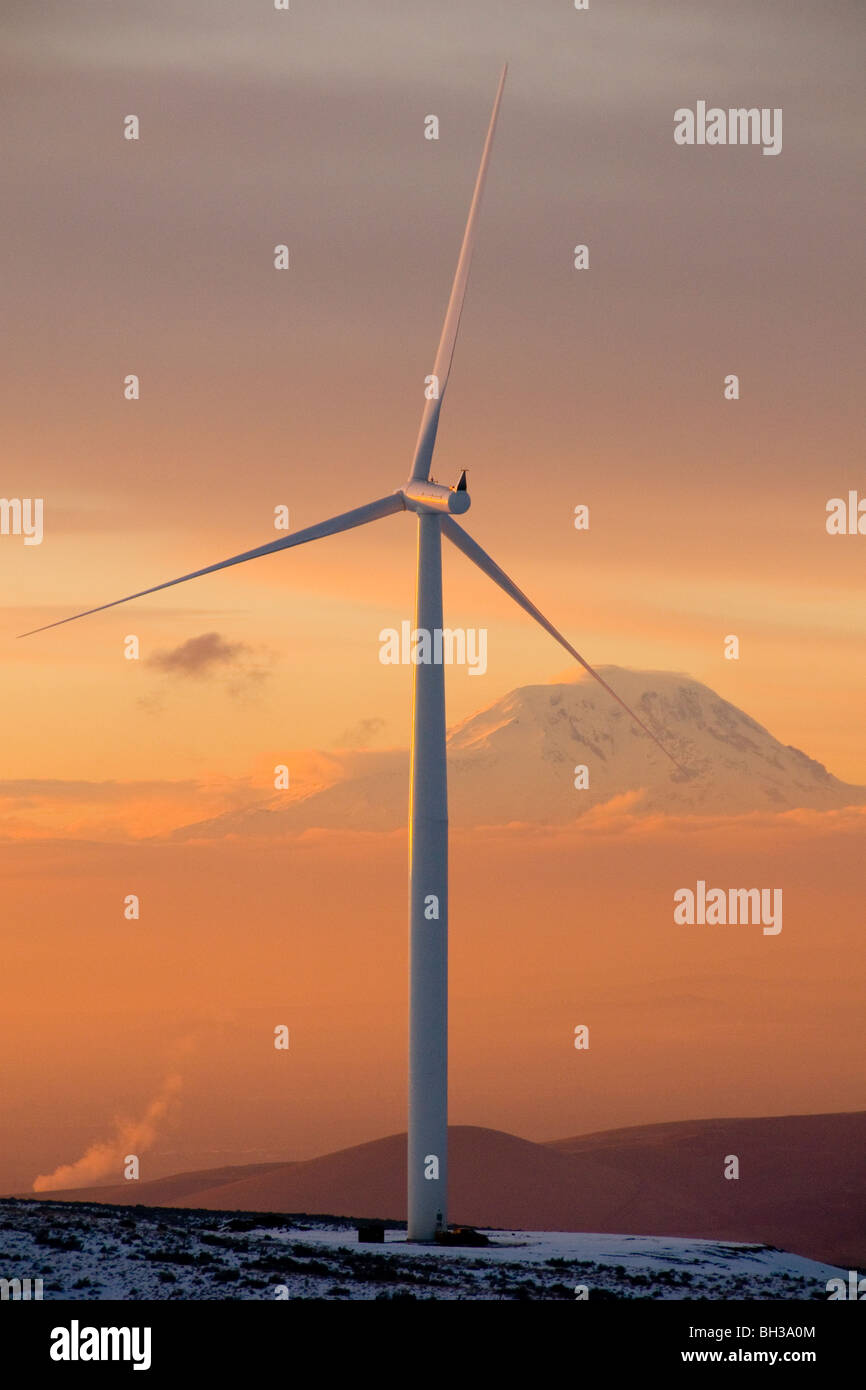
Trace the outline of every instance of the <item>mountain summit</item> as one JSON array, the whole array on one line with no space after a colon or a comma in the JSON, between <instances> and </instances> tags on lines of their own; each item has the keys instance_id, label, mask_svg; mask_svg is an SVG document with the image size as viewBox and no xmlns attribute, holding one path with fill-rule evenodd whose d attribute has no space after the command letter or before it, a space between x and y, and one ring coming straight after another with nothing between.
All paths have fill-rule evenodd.
<instances>
[{"instance_id":1,"label":"mountain summit","mask_svg":"<svg viewBox=\"0 0 866 1390\"><path fill-rule=\"evenodd\" d=\"M627 793L640 793L634 807L644 812L722 814L807 807L824 809L866 803L866 788L847 785L830 774L824 766L794 747L783 745L759 723L705 685L685 675L661 671L637 671L607 665L599 673L640 716L686 770L680 773L600 686L588 676L566 684L529 686L516 690L453 729L448 741L454 772L454 808L460 820L461 773L473 768L476 779L496 780L495 795L500 812L494 820L566 821L593 805ZM589 788L574 790L574 770L580 763L588 768Z\"/></svg>"},{"instance_id":2,"label":"mountain summit","mask_svg":"<svg viewBox=\"0 0 866 1390\"><path fill-rule=\"evenodd\" d=\"M723 815L808 808L823 810L866 804L866 788L845 784L801 751L778 741L767 729L705 685L683 674L606 666L599 673L641 717L687 771L679 771L596 682L587 676L572 682L519 687L453 728L448 738L450 820L456 827L514 823L560 824L572 821L594 806L627 795L633 813ZM312 828L388 830L404 825L408 791L408 753L401 751L333 754L334 781L301 796L273 796L263 803L174 831L174 838L293 833ZM576 768L587 769L588 786L576 789Z\"/></svg>"}]
</instances>

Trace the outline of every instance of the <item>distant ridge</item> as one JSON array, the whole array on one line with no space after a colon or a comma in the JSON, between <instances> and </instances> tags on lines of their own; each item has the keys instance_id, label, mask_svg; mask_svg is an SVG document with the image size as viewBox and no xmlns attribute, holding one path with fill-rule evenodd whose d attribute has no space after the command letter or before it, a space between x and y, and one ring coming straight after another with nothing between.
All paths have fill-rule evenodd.
<instances>
[{"instance_id":1,"label":"distant ridge","mask_svg":"<svg viewBox=\"0 0 866 1390\"><path fill-rule=\"evenodd\" d=\"M451 1127L451 1220L483 1227L691 1237L765 1244L849 1269L866 1267L866 1115L865 1111L819 1115L697 1120L633 1127L538 1144L497 1130L466 1126ZM192 1208L405 1218L406 1136L398 1134L306 1161L211 1169L138 1183L38 1194L41 1199ZM722 1176L727 1154L738 1155L741 1175L735 1182Z\"/></svg>"}]
</instances>

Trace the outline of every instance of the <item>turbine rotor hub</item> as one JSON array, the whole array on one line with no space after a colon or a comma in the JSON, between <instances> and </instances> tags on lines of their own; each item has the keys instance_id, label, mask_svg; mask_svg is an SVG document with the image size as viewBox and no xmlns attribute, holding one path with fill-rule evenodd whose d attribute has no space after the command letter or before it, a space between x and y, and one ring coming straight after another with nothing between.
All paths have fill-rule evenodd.
<instances>
[{"instance_id":1,"label":"turbine rotor hub","mask_svg":"<svg viewBox=\"0 0 866 1390\"><path fill-rule=\"evenodd\" d=\"M470 496L465 487L465 473L456 486L451 487L423 479L411 479L401 490L407 509L419 512L437 512L455 515L461 515L468 511L471 504Z\"/></svg>"}]
</instances>

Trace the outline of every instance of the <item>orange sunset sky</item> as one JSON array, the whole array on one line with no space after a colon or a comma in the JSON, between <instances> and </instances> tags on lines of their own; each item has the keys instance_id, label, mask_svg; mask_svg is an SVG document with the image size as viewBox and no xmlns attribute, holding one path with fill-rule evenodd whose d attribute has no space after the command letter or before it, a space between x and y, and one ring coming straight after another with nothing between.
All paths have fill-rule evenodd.
<instances>
[{"instance_id":1,"label":"orange sunset sky","mask_svg":"<svg viewBox=\"0 0 866 1390\"><path fill-rule=\"evenodd\" d=\"M273 508L288 505L293 530L390 492L405 480L500 65L510 68L433 473L449 482L467 467L473 504L466 527L593 664L685 671L849 782L866 785L865 537L826 534L826 501L866 487L863 468L861 231L858 227L857 5L601 3L582 14L561 3L295 4L288 13L212 0L94 3L83 11L58 3L11 4L0 56L1 100L14 137L4 154L3 496L44 498L43 544L1 535L0 836L2 895L0 1190L22 1189L101 1142L118 1151L156 1096L169 1097L145 1147L142 1177L210 1164L310 1155L405 1128L405 834L312 832L293 840L168 843L166 831L270 795L276 763L313 780L337 748L406 746L411 671L380 664L378 633L412 615L415 525L408 515L243 566L19 642L16 634L274 539ZM617 1125L721 1114L766 1114L861 1108L863 815L853 812L651 822L618 807L581 827L474 830L452 848L452 1118L542 1139ZM564 676L563 652L450 547L444 571L448 623L489 629L487 674L446 673L450 724L519 686ZM710 878L785 885L785 931L685 936L671 925L672 888ZM673 110L700 100L784 109L784 149L676 147ZM202 634L219 633L221 658L196 672L170 654ZM576 1022L592 1026L591 1052L579 1058L569 1040ZM287 1055L270 1045L276 1023L292 1029ZM142 898L141 922L123 921L122 900ZM590 270L573 269L574 244L590 245ZM140 141L122 139L126 114L140 116ZM141 400L123 400L126 374L140 376ZM273 269L275 244L290 246L290 270ZM590 530L573 529L575 504L590 506ZM741 399L723 399L726 374L739 374ZM739 635L740 660L724 660L725 635ZM427 114L439 115L440 140L423 139ZM139 637L141 660L124 660L126 635Z\"/></svg>"}]
</instances>

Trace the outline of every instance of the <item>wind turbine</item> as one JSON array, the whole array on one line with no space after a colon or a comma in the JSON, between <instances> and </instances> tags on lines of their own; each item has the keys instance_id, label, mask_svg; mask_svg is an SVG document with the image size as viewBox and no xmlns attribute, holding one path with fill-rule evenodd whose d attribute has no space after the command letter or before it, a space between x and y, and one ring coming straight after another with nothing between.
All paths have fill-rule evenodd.
<instances>
[{"instance_id":1,"label":"wind turbine","mask_svg":"<svg viewBox=\"0 0 866 1390\"><path fill-rule=\"evenodd\" d=\"M409 916L410 940L408 1164L408 1239L428 1242L447 1227L447 991L448 837L444 671L442 664L415 660L413 678L409 829ZM663 744L454 518L470 509L465 471L454 488L435 482L430 473L442 402L449 377L466 289L480 206L507 69L506 63L499 82L437 353L408 481L394 493L310 527L164 583L22 634L27 636L225 568L360 526L401 511L414 512L418 520L416 631L441 632L443 622L441 544L443 535L498 585L596 679L679 769L679 765Z\"/></svg>"}]
</instances>

